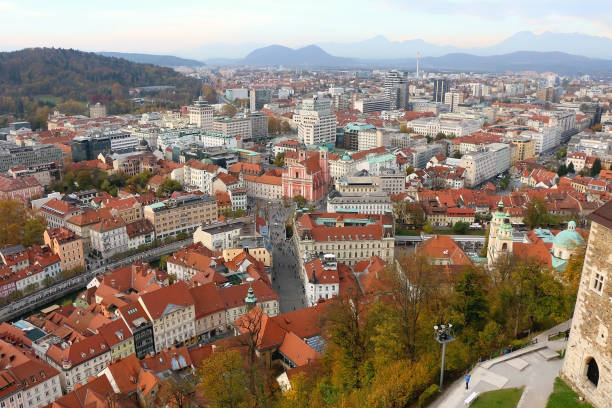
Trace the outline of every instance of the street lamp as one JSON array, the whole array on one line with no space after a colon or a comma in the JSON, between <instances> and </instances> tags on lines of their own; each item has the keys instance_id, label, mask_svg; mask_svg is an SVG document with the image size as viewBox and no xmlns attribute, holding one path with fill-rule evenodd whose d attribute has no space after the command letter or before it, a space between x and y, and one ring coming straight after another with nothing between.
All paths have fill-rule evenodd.
<instances>
[{"instance_id":1,"label":"street lamp","mask_svg":"<svg viewBox=\"0 0 612 408\"><path fill-rule=\"evenodd\" d=\"M450 323L446 325L442 324L439 326L434 326L434 337L438 342L442 344L441 370L440 373L440 383L439 388L442 389L443 383L444 368L445 362L445 357L446 343L456 340L455 339L452 334L452 325Z\"/></svg>"}]
</instances>

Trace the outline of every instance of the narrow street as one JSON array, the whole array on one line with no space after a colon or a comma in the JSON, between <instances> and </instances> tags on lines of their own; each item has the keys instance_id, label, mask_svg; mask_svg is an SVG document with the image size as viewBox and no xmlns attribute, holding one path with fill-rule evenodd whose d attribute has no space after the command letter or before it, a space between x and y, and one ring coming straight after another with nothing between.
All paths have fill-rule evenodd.
<instances>
[{"instance_id":1,"label":"narrow street","mask_svg":"<svg viewBox=\"0 0 612 408\"><path fill-rule=\"evenodd\" d=\"M304 298L303 286L297 266L298 264L294 253L293 240L286 240L285 225L287 218L292 212L292 207L285 208L279 203L267 203L268 221L270 228L270 237L272 245L273 265L273 286L279 296L280 308L280 312L284 313L305 307Z\"/></svg>"}]
</instances>

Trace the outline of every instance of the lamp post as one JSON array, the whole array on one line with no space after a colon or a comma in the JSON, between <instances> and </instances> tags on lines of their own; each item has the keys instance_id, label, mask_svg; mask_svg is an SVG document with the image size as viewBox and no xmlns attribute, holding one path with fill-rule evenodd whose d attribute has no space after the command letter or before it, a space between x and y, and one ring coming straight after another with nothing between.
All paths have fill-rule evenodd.
<instances>
[{"instance_id":1,"label":"lamp post","mask_svg":"<svg viewBox=\"0 0 612 408\"><path fill-rule=\"evenodd\" d=\"M450 323L446 325L442 324L439 326L434 326L434 337L438 342L442 344L441 370L440 373L440 383L439 388L442 389L443 384L443 380L445 360L446 343L456 340L455 339L452 334L452 325Z\"/></svg>"}]
</instances>

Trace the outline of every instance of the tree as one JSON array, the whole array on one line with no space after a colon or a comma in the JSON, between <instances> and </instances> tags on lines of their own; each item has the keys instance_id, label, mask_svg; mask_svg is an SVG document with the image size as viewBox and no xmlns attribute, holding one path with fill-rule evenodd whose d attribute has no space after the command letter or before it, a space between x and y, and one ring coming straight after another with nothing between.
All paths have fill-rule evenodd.
<instances>
[{"instance_id":1,"label":"tree","mask_svg":"<svg viewBox=\"0 0 612 408\"><path fill-rule=\"evenodd\" d=\"M460 221L457 222L452 225L452 230L454 234L462 235L467 233L469 230L469 223Z\"/></svg>"},{"instance_id":2,"label":"tree","mask_svg":"<svg viewBox=\"0 0 612 408\"><path fill-rule=\"evenodd\" d=\"M565 146L561 148L555 153L557 159L560 160L566 156L567 154L567 147Z\"/></svg>"},{"instance_id":3,"label":"tree","mask_svg":"<svg viewBox=\"0 0 612 408\"><path fill-rule=\"evenodd\" d=\"M281 133L283 133L283 134L291 131L291 127L288 121L284 120L281 122L280 129Z\"/></svg>"},{"instance_id":4,"label":"tree","mask_svg":"<svg viewBox=\"0 0 612 408\"><path fill-rule=\"evenodd\" d=\"M215 90L211 85L205 84L203 84L201 90L201 94L204 99L209 103L216 103L217 101L217 95Z\"/></svg>"},{"instance_id":5,"label":"tree","mask_svg":"<svg viewBox=\"0 0 612 408\"><path fill-rule=\"evenodd\" d=\"M230 117L234 117L237 112L237 110L233 105L229 104L225 104L221 107L220 111L222 116L232 118Z\"/></svg>"},{"instance_id":6,"label":"tree","mask_svg":"<svg viewBox=\"0 0 612 408\"><path fill-rule=\"evenodd\" d=\"M558 169L557 171L557 175L558 173L559 177L561 177L565 176L568 172L568 169L566 165L565 164L561 164Z\"/></svg>"},{"instance_id":7,"label":"tree","mask_svg":"<svg viewBox=\"0 0 612 408\"><path fill-rule=\"evenodd\" d=\"M274 117L268 117L268 133L271 134L275 135L280 134L281 128L281 124L280 119L278 119Z\"/></svg>"},{"instance_id":8,"label":"tree","mask_svg":"<svg viewBox=\"0 0 612 408\"><path fill-rule=\"evenodd\" d=\"M295 203L296 203L298 208L304 208L307 202L306 198L301 195L296 195L293 199Z\"/></svg>"},{"instance_id":9,"label":"tree","mask_svg":"<svg viewBox=\"0 0 612 408\"><path fill-rule=\"evenodd\" d=\"M531 228L540 227L546 227L550 225L556 225L560 223L560 218L549 213L547 209L547 201L540 198L535 198L527 204L527 206L523 220L524 223Z\"/></svg>"},{"instance_id":10,"label":"tree","mask_svg":"<svg viewBox=\"0 0 612 408\"><path fill-rule=\"evenodd\" d=\"M46 227L46 222L44 218L26 207L25 202L14 200L0 200L0 246L8 245L21 244L26 247L31 245L43 243L43 234Z\"/></svg>"},{"instance_id":11,"label":"tree","mask_svg":"<svg viewBox=\"0 0 612 408\"><path fill-rule=\"evenodd\" d=\"M452 157L456 159L460 159L462 156L462 155L459 150L457 150L453 153Z\"/></svg>"},{"instance_id":12,"label":"tree","mask_svg":"<svg viewBox=\"0 0 612 408\"><path fill-rule=\"evenodd\" d=\"M162 406L170 406L178 408L193 408L202 406L198 400L196 390L198 383L196 377L190 374L184 375L179 375L173 374L162 381L158 394L158 399L162 402Z\"/></svg>"},{"instance_id":13,"label":"tree","mask_svg":"<svg viewBox=\"0 0 612 408\"><path fill-rule=\"evenodd\" d=\"M281 167L285 166L284 165L285 152L279 152L275 157L273 162L274 166Z\"/></svg>"},{"instance_id":14,"label":"tree","mask_svg":"<svg viewBox=\"0 0 612 408\"><path fill-rule=\"evenodd\" d=\"M168 194L172 194L175 191L181 191L182 187L178 181L170 179L165 179L161 187L163 191Z\"/></svg>"},{"instance_id":15,"label":"tree","mask_svg":"<svg viewBox=\"0 0 612 408\"><path fill-rule=\"evenodd\" d=\"M414 132L412 128L408 127L406 123L400 125L400 132L403 133L412 133Z\"/></svg>"},{"instance_id":16,"label":"tree","mask_svg":"<svg viewBox=\"0 0 612 408\"><path fill-rule=\"evenodd\" d=\"M200 389L210 406L214 408L224 408L247 407L247 393L246 375L240 353L237 351L222 351L214 351L211 356L203 362L202 366L198 371L200 379Z\"/></svg>"},{"instance_id":17,"label":"tree","mask_svg":"<svg viewBox=\"0 0 612 408\"><path fill-rule=\"evenodd\" d=\"M567 167L567 172L573 174L575 173L575 170L573 162L570 162L568 166Z\"/></svg>"},{"instance_id":18,"label":"tree","mask_svg":"<svg viewBox=\"0 0 612 408\"><path fill-rule=\"evenodd\" d=\"M423 232L426 234L432 234L434 233L434 229L430 222L428 221L427 220L423 226Z\"/></svg>"},{"instance_id":19,"label":"tree","mask_svg":"<svg viewBox=\"0 0 612 408\"><path fill-rule=\"evenodd\" d=\"M415 170L413 166L408 166L406 169L406 174L407 176L413 173L414 173Z\"/></svg>"},{"instance_id":20,"label":"tree","mask_svg":"<svg viewBox=\"0 0 612 408\"><path fill-rule=\"evenodd\" d=\"M596 158L591 168L590 173L591 177L597 177L601 171L602 169L601 160L598 158Z\"/></svg>"},{"instance_id":21,"label":"tree","mask_svg":"<svg viewBox=\"0 0 612 408\"><path fill-rule=\"evenodd\" d=\"M169 255L164 255L160 257L159 264L159 268L165 270L167 269L167 260L169 257Z\"/></svg>"},{"instance_id":22,"label":"tree","mask_svg":"<svg viewBox=\"0 0 612 408\"><path fill-rule=\"evenodd\" d=\"M466 268L455 285L453 298L451 302L451 307L454 312L454 320L457 331L461 331L468 328L477 331L482 329L486 321L488 306L487 308L486 294L484 289L486 282L486 275L473 268ZM465 339L469 342L475 339ZM467 330L464 332L468 334Z\"/></svg>"},{"instance_id":23,"label":"tree","mask_svg":"<svg viewBox=\"0 0 612 408\"><path fill-rule=\"evenodd\" d=\"M435 140L441 140L446 138L446 135L442 132L438 132L435 137Z\"/></svg>"}]
</instances>

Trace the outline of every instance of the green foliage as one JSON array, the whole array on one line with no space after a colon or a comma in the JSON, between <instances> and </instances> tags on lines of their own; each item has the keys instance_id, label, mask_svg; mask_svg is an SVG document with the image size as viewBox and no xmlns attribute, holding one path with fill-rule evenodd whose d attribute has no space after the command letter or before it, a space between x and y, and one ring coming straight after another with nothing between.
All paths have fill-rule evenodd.
<instances>
[{"instance_id":1,"label":"green foliage","mask_svg":"<svg viewBox=\"0 0 612 408\"><path fill-rule=\"evenodd\" d=\"M170 255L162 255L159 261L159 268L165 270L167 269L167 259L168 259Z\"/></svg>"},{"instance_id":2,"label":"green foliage","mask_svg":"<svg viewBox=\"0 0 612 408\"><path fill-rule=\"evenodd\" d=\"M510 183L511 179L509 174L506 174L500 183L500 188L503 190L505 190L508 186Z\"/></svg>"},{"instance_id":3,"label":"green foliage","mask_svg":"<svg viewBox=\"0 0 612 408\"><path fill-rule=\"evenodd\" d=\"M237 112L237 108L230 104L226 104L221 107L220 112L222 116L231 118L235 116Z\"/></svg>"},{"instance_id":4,"label":"green foliage","mask_svg":"<svg viewBox=\"0 0 612 408\"><path fill-rule=\"evenodd\" d=\"M442 132L438 132L435 137L435 140L441 140L446 138L448 136Z\"/></svg>"},{"instance_id":5,"label":"green foliage","mask_svg":"<svg viewBox=\"0 0 612 408\"><path fill-rule=\"evenodd\" d=\"M280 167L284 166L284 162L285 154L284 152L279 152L275 157L273 163L274 166Z\"/></svg>"},{"instance_id":6,"label":"green foliage","mask_svg":"<svg viewBox=\"0 0 612 408\"><path fill-rule=\"evenodd\" d=\"M578 398L578 394L562 380L557 377L554 382L553 391L549 397L546 408L593 408L592 405L585 402L581 402Z\"/></svg>"},{"instance_id":7,"label":"green foliage","mask_svg":"<svg viewBox=\"0 0 612 408\"><path fill-rule=\"evenodd\" d=\"M415 170L413 166L408 166L406 169L406 174L407 176L413 173L414 173Z\"/></svg>"},{"instance_id":8,"label":"green foliage","mask_svg":"<svg viewBox=\"0 0 612 408\"><path fill-rule=\"evenodd\" d=\"M456 159L460 159L462 156L462 155L459 150L458 150L453 153L452 157Z\"/></svg>"},{"instance_id":9,"label":"green foliage","mask_svg":"<svg viewBox=\"0 0 612 408\"><path fill-rule=\"evenodd\" d=\"M145 172L128 179L126 175L120 172L109 175L105 172L97 169L95 170L82 170L75 173L71 171L65 172L62 181L56 182L51 186L51 190L63 193L69 193L81 190L90 189L95 189L100 191L104 191L114 196L116 196L119 189L128 185L128 180L132 180L135 184L129 187L135 191L140 191L140 182L141 178L149 177L150 173Z\"/></svg>"},{"instance_id":10,"label":"green foliage","mask_svg":"<svg viewBox=\"0 0 612 408\"><path fill-rule=\"evenodd\" d=\"M601 160L598 158L596 158L590 170L590 173L591 177L597 177L601 171L602 169Z\"/></svg>"},{"instance_id":11,"label":"green foliage","mask_svg":"<svg viewBox=\"0 0 612 408\"><path fill-rule=\"evenodd\" d=\"M454 223L452 227L452 230L454 234L462 235L468 233L470 224L466 222L459 221L455 223Z\"/></svg>"},{"instance_id":12,"label":"green foliage","mask_svg":"<svg viewBox=\"0 0 612 408\"><path fill-rule=\"evenodd\" d=\"M44 218L26 207L25 202L14 200L0 200L0 246L20 244L26 247L36 244L43 244L43 234L46 227L46 222Z\"/></svg>"},{"instance_id":13,"label":"green foliage","mask_svg":"<svg viewBox=\"0 0 612 408\"><path fill-rule=\"evenodd\" d=\"M304 208L307 202L306 198L301 195L296 195L293 199L296 204L297 204L298 208Z\"/></svg>"},{"instance_id":14,"label":"green foliage","mask_svg":"<svg viewBox=\"0 0 612 408\"><path fill-rule=\"evenodd\" d=\"M119 58L104 57L96 54L69 49L39 48L31 48L18 51L0 53L0 86L3 90L0 99L0 114L10 114L17 118L24 118L31 122L34 129L45 127L47 118L55 106L69 114L83 113L87 102L100 102L106 104L110 113L124 113L139 109L127 100L127 88L134 87L156 85L171 85L177 87L173 90L158 92L159 107L175 108L188 103L195 97L199 89L199 83L197 79L187 77L171 69L145 64L138 64Z\"/></svg>"},{"instance_id":15,"label":"green foliage","mask_svg":"<svg viewBox=\"0 0 612 408\"><path fill-rule=\"evenodd\" d=\"M400 125L400 133L412 133L414 132L412 128L408 127L406 123Z\"/></svg>"},{"instance_id":16,"label":"green foliage","mask_svg":"<svg viewBox=\"0 0 612 408\"><path fill-rule=\"evenodd\" d=\"M511 388L507 389L502 389L481 393L471 406L473 408L489 408L493 407L500 408L515 408L517 405L523 392L523 388Z\"/></svg>"},{"instance_id":17,"label":"green foliage","mask_svg":"<svg viewBox=\"0 0 612 408\"><path fill-rule=\"evenodd\" d=\"M568 169L566 165L565 164L561 164L558 169L557 171L557 175L558 173L559 177L561 177L566 176L564 175L568 174Z\"/></svg>"},{"instance_id":18,"label":"green foliage","mask_svg":"<svg viewBox=\"0 0 612 408\"><path fill-rule=\"evenodd\" d=\"M176 191L181 191L182 187L178 181L170 179L166 179L162 184L161 188L162 188L163 192L167 194L171 194Z\"/></svg>"},{"instance_id":19,"label":"green foliage","mask_svg":"<svg viewBox=\"0 0 612 408\"><path fill-rule=\"evenodd\" d=\"M486 232L485 235L485 240L483 246L483 247L479 253L479 257L484 258L488 257L487 256L487 251L489 239L490 230L490 226L487 226Z\"/></svg>"},{"instance_id":20,"label":"green foliage","mask_svg":"<svg viewBox=\"0 0 612 408\"><path fill-rule=\"evenodd\" d=\"M435 399L439 394L439 386L436 384L432 384L419 396L418 403L418 408L425 407Z\"/></svg>"},{"instance_id":21,"label":"green foliage","mask_svg":"<svg viewBox=\"0 0 612 408\"><path fill-rule=\"evenodd\" d=\"M544 227L558 225L561 221L560 217L550 214L547 209L547 200L536 198L528 203L523 222L531 228L540 227Z\"/></svg>"},{"instance_id":22,"label":"green foliage","mask_svg":"<svg viewBox=\"0 0 612 408\"><path fill-rule=\"evenodd\" d=\"M574 174L575 172L575 168L573 162L569 162L571 163L567 166L567 169L568 173Z\"/></svg>"},{"instance_id":23,"label":"green foliage","mask_svg":"<svg viewBox=\"0 0 612 408\"><path fill-rule=\"evenodd\" d=\"M564 146L555 153L556 158L559 160L563 159L567 154L567 148L568 147Z\"/></svg>"},{"instance_id":24,"label":"green foliage","mask_svg":"<svg viewBox=\"0 0 612 408\"><path fill-rule=\"evenodd\" d=\"M423 226L423 232L426 234L432 234L434 233L434 229L430 222L428 221L427 220Z\"/></svg>"}]
</instances>

